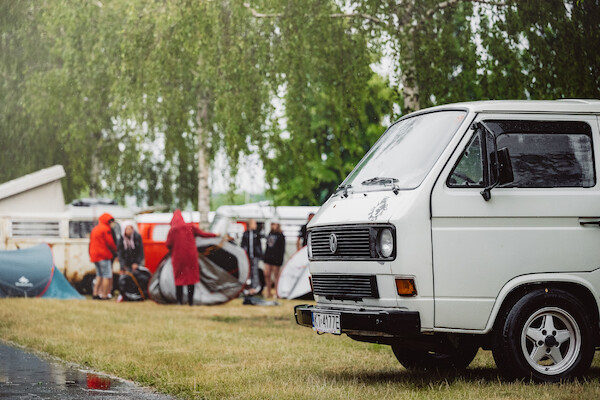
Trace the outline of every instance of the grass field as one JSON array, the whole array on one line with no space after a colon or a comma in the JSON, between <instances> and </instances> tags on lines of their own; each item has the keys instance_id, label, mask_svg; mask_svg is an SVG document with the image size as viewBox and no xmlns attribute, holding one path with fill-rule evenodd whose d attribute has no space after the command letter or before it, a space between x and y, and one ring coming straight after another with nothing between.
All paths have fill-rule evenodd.
<instances>
[{"instance_id":1,"label":"grass field","mask_svg":"<svg viewBox=\"0 0 600 400\"><path fill-rule=\"evenodd\" d=\"M600 399L600 353L596 357L592 368L585 377L577 381L558 384L540 384L504 381L498 374L490 353L482 350L466 372L444 374L407 372L395 359L389 347L352 341L345 336L317 335L312 330L295 325L292 306L301 302L285 301L278 307L243 306L238 299L225 305L209 307L163 306L152 302L132 303L30 299L1 299L0 304L0 338L101 371L135 381L145 386L183 398L198 399L492 399Z\"/></svg>"}]
</instances>

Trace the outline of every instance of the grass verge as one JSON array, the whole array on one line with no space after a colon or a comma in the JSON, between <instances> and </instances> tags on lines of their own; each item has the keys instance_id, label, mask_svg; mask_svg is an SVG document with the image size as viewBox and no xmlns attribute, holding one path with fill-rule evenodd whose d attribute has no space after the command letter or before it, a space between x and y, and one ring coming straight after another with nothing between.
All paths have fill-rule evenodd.
<instances>
[{"instance_id":1,"label":"grass verge","mask_svg":"<svg viewBox=\"0 0 600 400\"><path fill-rule=\"evenodd\" d=\"M0 304L0 338L14 342L91 368L138 382L162 392L189 399L497 399L585 399L600 398L600 353L595 357L593 367L584 378L571 382L543 385L526 382L506 382L499 376L490 353L482 350L466 372L442 374L406 372L395 359L388 346L355 342L345 336L317 335L312 330L295 325L292 306L301 302L283 300L278 307L243 306L238 299L225 305L209 307L163 306L152 302L134 303L32 299L1 299Z\"/></svg>"}]
</instances>

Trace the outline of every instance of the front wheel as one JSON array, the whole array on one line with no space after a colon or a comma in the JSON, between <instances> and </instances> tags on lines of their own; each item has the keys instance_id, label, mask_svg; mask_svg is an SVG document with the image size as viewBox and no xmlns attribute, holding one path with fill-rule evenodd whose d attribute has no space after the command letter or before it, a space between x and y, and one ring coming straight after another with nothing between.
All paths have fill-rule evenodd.
<instances>
[{"instance_id":1,"label":"front wheel","mask_svg":"<svg viewBox=\"0 0 600 400\"><path fill-rule=\"evenodd\" d=\"M392 349L398 361L408 370L459 370L466 369L475 357L478 351L479 346L466 339L458 338L454 342L450 343L445 351L432 351L425 349L415 349L405 344L393 344Z\"/></svg>"},{"instance_id":2,"label":"front wheel","mask_svg":"<svg viewBox=\"0 0 600 400\"><path fill-rule=\"evenodd\" d=\"M569 293L559 289L539 289L527 294L515 304L501 323L494 342L493 353L499 368L508 376L518 378L531 378L538 381L553 382L579 375L589 368L594 355L593 326L586 309L580 301Z\"/></svg>"}]
</instances>

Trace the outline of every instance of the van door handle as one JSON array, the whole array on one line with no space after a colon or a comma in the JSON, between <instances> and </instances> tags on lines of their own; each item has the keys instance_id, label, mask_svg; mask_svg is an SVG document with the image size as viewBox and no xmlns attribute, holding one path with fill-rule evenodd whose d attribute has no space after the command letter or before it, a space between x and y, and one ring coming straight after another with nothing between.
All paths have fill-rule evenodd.
<instances>
[{"instance_id":1,"label":"van door handle","mask_svg":"<svg viewBox=\"0 0 600 400\"><path fill-rule=\"evenodd\" d=\"M600 227L600 217L589 217L587 218L579 218L579 223L581 226L594 225Z\"/></svg>"}]
</instances>

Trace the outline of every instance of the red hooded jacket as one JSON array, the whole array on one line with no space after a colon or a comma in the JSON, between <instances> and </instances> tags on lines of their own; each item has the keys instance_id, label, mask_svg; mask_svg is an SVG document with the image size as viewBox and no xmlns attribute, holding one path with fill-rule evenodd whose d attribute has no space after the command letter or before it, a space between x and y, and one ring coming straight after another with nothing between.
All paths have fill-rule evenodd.
<instances>
[{"instance_id":1,"label":"red hooded jacket","mask_svg":"<svg viewBox=\"0 0 600 400\"><path fill-rule=\"evenodd\" d=\"M166 244L167 248L171 251L171 258L176 286L188 285L192 285L200 281L200 270L198 260L198 254L196 245L195 236L206 237L213 237L218 236L212 233L204 232L194 225L185 223L181 211L176 210L170 223L171 227L167 237Z\"/></svg>"},{"instance_id":2,"label":"red hooded jacket","mask_svg":"<svg viewBox=\"0 0 600 400\"><path fill-rule=\"evenodd\" d=\"M92 230L90 234L90 238L89 253L91 262L97 262L103 260L112 260L117 252L117 248L112 235L112 230L110 226L110 221L114 219L110 214L104 213L99 218L99 223Z\"/></svg>"}]
</instances>

